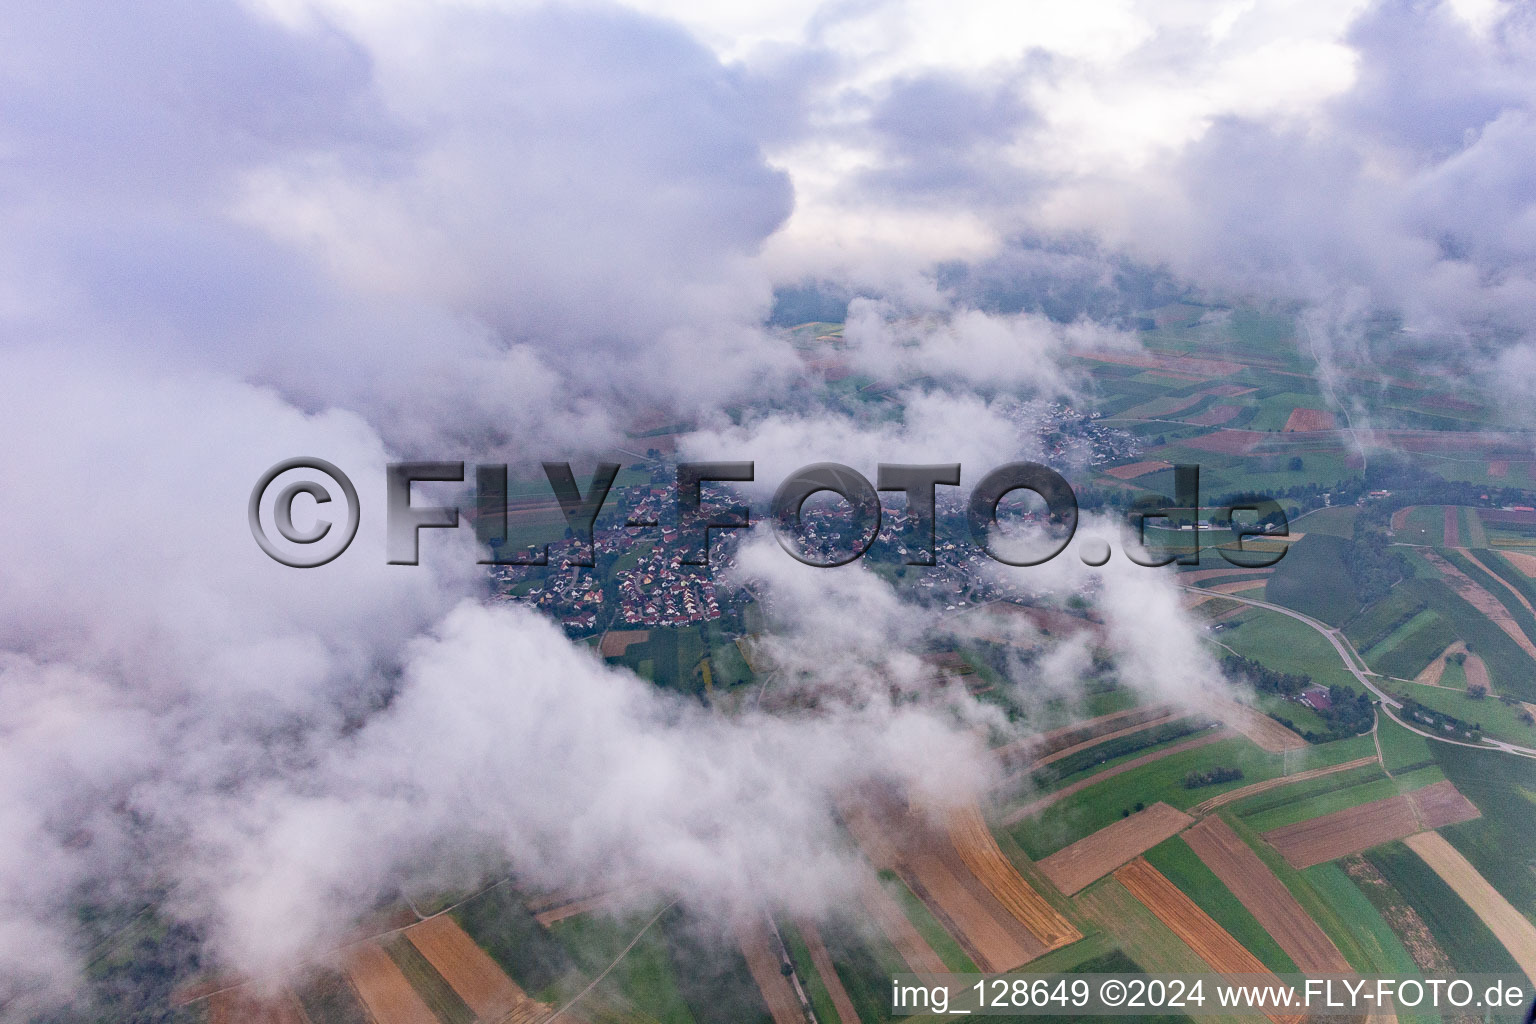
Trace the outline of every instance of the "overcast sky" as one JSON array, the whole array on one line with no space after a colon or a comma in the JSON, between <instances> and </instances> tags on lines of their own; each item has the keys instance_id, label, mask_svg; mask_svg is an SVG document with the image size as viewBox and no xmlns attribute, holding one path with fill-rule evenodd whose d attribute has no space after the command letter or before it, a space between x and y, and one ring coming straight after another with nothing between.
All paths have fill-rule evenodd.
<instances>
[{"instance_id":1,"label":"overcast sky","mask_svg":"<svg viewBox=\"0 0 1536 1024\"><path fill-rule=\"evenodd\" d=\"M1272 305L1306 317L1325 358L1352 359L1364 318L1383 311L1461 353L1522 409L1536 379L1536 130L1532 8L1473 0L1450 3L1139 3L667 2L563 5L257 0L10 0L0 14L0 438L0 1004L11 1015L79 994L78 902L161 899L232 969L281 972L336 937L380 889L412 877L460 885L511 866L541 881L644 876L717 907L835 891L847 867L830 828L829 788L865 772L920 782L945 763L960 795L986 779L973 729L992 726L980 711L892 706L881 687L914 669L890 653L910 614L855 567L837 587L808 587L787 566L763 570L768 585L858 604L858 636L833 606L785 626L806 651L837 652L843 712L812 723L718 722L592 660L531 615L475 608L481 580L463 538L436 537L417 571L382 565L382 465L401 458L577 458L611 448L635 419L698 423L686 446L783 467L818 444L827 458L987 462L1032 451L998 397L1073 394L1062 354L1078 342L1131 346L1112 292L1131 269L1172 289ZM800 361L768 323L777 290L811 281L849 299L853 359L892 359L932 380L902 422L871 424L809 400ZM320 453L354 475L366 510L355 554L308 573L275 566L251 542L243 516L250 485L270 464ZM1183 622L1137 632L1135 611L1169 597L1146 571L1118 583L1104 581L1128 642L1161 644L1131 682L1162 697L1213 672ZM937 273L942 262L1025 296L1005 309Z\"/></svg>"}]
</instances>

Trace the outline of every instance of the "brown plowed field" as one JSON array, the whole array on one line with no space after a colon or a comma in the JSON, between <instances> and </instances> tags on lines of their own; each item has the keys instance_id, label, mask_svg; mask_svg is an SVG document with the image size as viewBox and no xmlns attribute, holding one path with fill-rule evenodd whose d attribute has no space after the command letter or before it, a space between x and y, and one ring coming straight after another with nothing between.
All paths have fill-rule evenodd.
<instances>
[{"instance_id":1,"label":"brown plowed field","mask_svg":"<svg viewBox=\"0 0 1536 1024\"><path fill-rule=\"evenodd\" d=\"M1457 510L1455 506L1445 506L1443 510L1443 540L1445 547L1460 547L1460 540Z\"/></svg>"},{"instance_id":2,"label":"brown plowed field","mask_svg":"<svg viewBox=\"0 0 1536 1024\"><path fill-rule=\"evenodd\" d=\"M1226 698L1212 695L1201 702L1212 715L1266 751L1273 753L1305 748L1307 744L1304 739L1278 722L1255 709Z\"/></svg>"},{"instance_id":3,"label":"brown plowed field","mask_svg":"<svg viewBox=\"0 0 1536 1024\"><path fill-rule=\"evenodd\" d=\"M1267 438L1264 432L1236 429L1222 429L1210 434L1181 440L1180 444L1185 447L1225 454L1246 455Z\"/></svg>"},{"instance_id":4,"label":"brown plowed field","mask_svg":"<svg viewBox=\"0 0 1536 1024\"><path fill-rule=\"evenodd\" d=\"M799 1000L787 978L780 972L780 959L772 935L765 922L754 919L737 925L736 936L750 972L761 992L775 1024L805 1024L805 1018Z\"/></svg>"},{"instance_id":5,"label":"brown plowed field","mask_svg":"<svg viewBox=\"0 0 1536 1024\"><path fill-rule=\"evenodd\" d=\"M1264 791L1303 781L1376 763L1379 758L1375 755L1370 755L1346 763L1309 770L1286 776L1269 779L1222 793L1203 802L1190 809L1190 813L1198 817L1206 815L1221 806Z\"/></svg>"},{"instance_id":6,"label":"brown plowed field","mask_svg":"<svg viewBox=\"0 0 1536 1024\"><path fill-rule=\"evenodd\" d=\"M1305 432L1331 430L1336 428L1336 420L1332 411L1318 410L1296 407L1289 415L1282 432Z\"/></svg>"},{"instance_id":7,"label":"brown plowed field","mask_svg":"<svg viewBox=\"0 0 1536 1024\"><path fill-rule=\"evenodd\" d=\"M1442 781L1405 795L1399 795L1363 804L1270 831L1263 836L1295 867L1303 868L1367 850L1383 843L1405 838L1427 828L1436 828L1477 817L1479 812L1449 781Z\"/></svg>"},{"instance_id":8,"label":"brown plowed field","mask_svg":"<svg viewBox=\"0 0 1536 1024\"><path fill-rule=\"evenodd\" d=\"M1454 784L1447 780L1413 791L1408 796L1424 829L1436 829L1480 817L1478 809L1455 788Z\"/></svg>"},{"instance_id":9,"label":"brown plowed field","mask_svg":"<svg viewBox=\"0 0 1536 1024\"><path fill-rule=\"evenodd\" d=\"M1144 810L1112 824L1039 861L1037 867L1064 894L1071 895L1182 830L1193 821L1191 817L1160 801Z\"/></svg>"},{"instance_id":10,"label":"brown plowed field","mask_svg":"<svg viewBox=\"0 0 1536 1024\"><path fill-rule=\"evenodd\" d=\"M363 1003L377 1024L438 1024L436 1017L389 955L377 943L367 942L353 948L346 964L346 972Z\"/></svg>"},{"instance_id":11,"label":"brown plowed field","mask_svg":"<svg viewBox=\"0 0 1536 1024\"><path fill-rule=\"evenodd\" d=\"M1349 808L1276 829L1263 835L1295 867L1304 868L1362 851L1381 844L1410 836L1420 828L1412 806L1405 796L1398 795Z\"/></svg>"},{"instance_id":12,"label":"brown plowed field","mask_svg":"<svg viewBox=\"0 0 1536 1024\"><path fill-rule=\"evenodd\" d=\"M1436 553L1429 550L1420 550L1423 557L1437 568L1452 589L1513 639L1527 654L1536 660L1536 645L1524 632L1508 610L1495 596Z\"/></svg>"},{"instance_id":13,"label":"brown plowed field","mask_svg":"<svg viewBox=\"0 0 1536 1024\"><path fill-rule=\"evenodd\" d=\"M1226 974L1270 974L1263 963L1142 857L1137 858L1115 872L1115 878L1216 972ZM1273 1021L1300 1024L1302 1016L1269 1013Z\"/></svg>"},{"instance_id":14,"label":"brown plowed field","mask_svg":"<svg viewBox=\"0 0 1536 1024\"><path fill-rule=\"evenodd\" d=\"M533 1002L449 915L440 914L406 930L405 936L425 957L479 1019L489 1021L498 1021L522 1004Z\"/></svg>"},{"instance_id":15,"label":"brown plowed field","mask_svg":"<svg viewBox=\"0 0 1536 1024\"><path fill-rule=\"evenodd\" d=\"M1121 480L1128 480L1169 468L1173 464L1160 460L1147 460L1110 468L1103 471L1107 474Z\"/></svg>"},{"instance_id":16,"label":"brown plowed field","mask_svg":"<svg viewBox=\"0 0 1536 1024\"><path fill-rule=\"evenodd\" d=\"M1488 692L1492 692L1491 680L1485 662L1478 656L1474 654L1469 654L1462 665L1468 689L1479 686Z\"/></svg>"},{"instance_id":17,"label":"brown plowed field","mask_svg":"<svg viewBox=\"0 0 1536 1024\"><path fill-rule=\"evenodd\" d=\"M1183 833L1183 840L1233 893L1304 973L1348 973L1353 969L1326 934L1307 914L1285 886L1249 846L1241 840L1220 817L1208 817Z\"/></svg>"},{"instance_id":18,"label":"brown plowed field","mask_svg":"<svg viewBox=\"0 0 1536 1024\"><path fill-rule=\"evenodd\" d=\"M1214 729L1193 738L1130 760L1095 773L1084 779L1048 793L1037 799L1010 812L1003 820L1005 824L1011 825L1037 814L1059 801L1083 789L1120 774L1134 770L1146 764L1184 751L1213 743L1231 737L1227 731Z\"/></svg>"},{"instance_id":19,"label":"brown plowed field","mask_svg":"<svg viewBox=\"0 0 1536 1024\"><path fill-rule=\"evenodd\" d=\"M273 999L259 999L248 993L245 988L230 988L213 993L208 999L208 1024L309 1024L308 1018L297 998L286 990Z\"/></svg>"},{"instance_id":20,"label":"brown plowed field","mask_svg":"<svg viewBox=\"0 0 1536 1024\"><path fill-rule=\"evenodd\" d=\"M1473 910L1495 935L1530 979L1536 980L1536 927L1488 882L1466 858L1438 833L1428 832L1408 838L1406 842Z\"/></svg>"},{"instance_id":21,"label":"brown plowed field","mask_svg":"<svg viewBox=\"0 0 1536 1024\"><path fill-rule=\"evenodd\" d=\"M842 1024L861 1024L855 1008L836 971L834 963L815 923L808 920L798 920L797 926L813 964L825 987Z\"/></svg>"},{"instance_id":22,"label":"brown plowed field","mask_svg":"<svg viewBox=\"0 0 1536 1024\"><path fill-rule=\"evenodd\" d=\"M1004 907L1049 950L1063 946L1082 938L1081 933L1028 884L1002 852L976 804L968 804L950 814L948 825L950 839L963 862Z\"/></svg>"}]
</instances>

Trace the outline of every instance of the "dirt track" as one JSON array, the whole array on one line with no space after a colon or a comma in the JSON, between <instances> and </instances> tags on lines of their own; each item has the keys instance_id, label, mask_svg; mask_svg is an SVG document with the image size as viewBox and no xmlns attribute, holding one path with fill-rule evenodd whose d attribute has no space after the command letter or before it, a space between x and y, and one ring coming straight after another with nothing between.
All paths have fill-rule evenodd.
<instances>
[{"instance_id":1,"label":"dirt track","mask_svg":"<svg viewBox=\"0 0 1536 1024\"><path fill-rule=\"evenodd\" d=\"M1209 817L1183 833L1183 839L1295 962L1299 970L1306 973L1348 973L1352 967L1324 932L1303 909L1285 886L1249 846L1241 840L1220 817Z\"/></svg>"},{"instance_id":2,"label":"dirt track","mask_svg":"<svg viewBox=\"0 0 1536 1024\"><path fill-rule=\"evenodd\" d=\"M1536 982L1536 927L1493 888L1469 861L1438 833L1430 832L1411 837L1405 841L1474 911L1505 947L1529 978Z\"/></svg>"},{"instance_id":3,"label":"dirt track","mask_svg":"<svg viewBox=\"0 0 1536 1024\"><path fill-rule=\"evenodd\" d=\"M1193 821L1191 817L1160 801L1144 810L1114 823L1037 862L1038 869L1064 894L1072 895L1186 827Z\"/></svg>"}]
</instances>

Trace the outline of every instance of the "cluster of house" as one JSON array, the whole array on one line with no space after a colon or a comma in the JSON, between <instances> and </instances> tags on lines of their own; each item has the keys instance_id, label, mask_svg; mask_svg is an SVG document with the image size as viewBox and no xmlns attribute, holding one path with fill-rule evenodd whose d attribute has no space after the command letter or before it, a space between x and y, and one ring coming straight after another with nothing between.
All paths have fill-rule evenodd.
<instances>
[{"instance_id":1,"label":"cluster of house","mask_svg":"<svg viewBox=\"0 0 1536 1024\"><path fill-rule=\"evenodd\" d=\"M618 600L617 621L625 625L662 626L679 626L721 618L721 612L714 584L702 570L681 565L680 556L663 554L664 548L659 548L634 568L617 572Z\"/></svg>"}]
</instances>

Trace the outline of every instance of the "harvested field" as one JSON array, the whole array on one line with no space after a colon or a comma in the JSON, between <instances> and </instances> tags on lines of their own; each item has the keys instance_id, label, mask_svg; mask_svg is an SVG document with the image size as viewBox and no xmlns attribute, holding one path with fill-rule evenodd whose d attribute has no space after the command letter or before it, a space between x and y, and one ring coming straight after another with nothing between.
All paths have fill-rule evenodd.
<instances>
[{"instance_id":1,"label":"harvested field","mask_svg":"<svg viewBox=\"0 0 1536 1024\"><path fill-rule=\"evenodd\" d=\"M1208 817L1183 833L1182 838L1249 911L1304 973L1348 973L1351 966L1326 934L1304 910L1285 886L1249 846L1241 840L1220 817Z\"/></svg>"},{"instance_id":2,"label":"harvested field","mask_svg":"<svg viewBox=\"0 0 1536 1024\"><path fill-rule=\"evenodd\" d=\"M1159 802L1074 843L1038 862L1039 869L1063 894L1071 895L1185 828L1194 819L1164 803Z\"/></svg>"},{"instance_id":3,"label":"harvested field","mask_svg":"<svg viewBox=\"0 0 1536 1024\"><path fill-rule=\"evenodd\" d=\"M775 1024L804 1024L805 1019L800 1002L788 979L780 971L781 961L772 934L765 921L754 920L739 922L735 930L738 943L752 977L757 984Z\"/></svg>"},{"instance_id":4,"label":"harvested field","mask_svg":"<svg viewBox=\"0 0 1536 1024\"><path fill-rule=\"evenodd\" d=\"M650 630L609 630L603 634L600 644L600 653L605 658L622 656L631 645L644 642L649 639Z\"/></svg>"},{"instance_id":5,"label":"harvested field","mask_svg":"<svg viewBox=\"0 0 1536 1024\"><path fill-rule=\"evenodd\" d=\"M803 919L796 922L796 926L804 942L813 965L824 985L842 1024L861 1024L855 1007L836 971L835 965L815 923L808 920Z\"/></svg>"},{"instance_id":6,"label":"harvested field","mask_svg":"<svg viewBox=\"0 0 1536 1024\"><path fill-rule=\"evenodd\" d=\"M1052 791L1010 812L1002 819L1005 825L1011 825L1038 814L1062 799L1114 776L1128 772L1159 759L1229 738L1228 732L1223 729L1213 729L1202 735L1149 753L1095 773L1084 779Z\"/></svg>"},{"instance_id":7,"label":"harvested field","mask_svg":"<svg viewBox=\"0 0 1536 1024\"><path fill-rule=\"evenodd\" d=\"M1229 727L1243 735L1265 751L1275 753L1305 748L1307 744L1303 738L1260 711L1227 698L1212 696L1205 702L1208 712Z\"/></svg>"},{"instance_id":8,"label":"harvested field","mask_svg":"<svg viewBox=\"0 0 1536 1024\"><path fill-rule=\"evenodd\" d=\"M1103 470L1106 474L1121 480L1128 480L1170 468L1172 464L1161 460L1146 460L1110 468Z\"/></svg>"},{"instance_id":9,"label":"harvested field","mask_svg":"<svg viewBox=\"0 0 1536 1024\"><path fill-rule=\"evenodd\" d=\"M295 994L286 990L273 999L258 999L248 992L246 988L230 988L217 991L208 997L208 1024L309 1024L308 1018Z\"/></svg>"},{"instance_id":10,"label":"harvested field","mask_svg":"<svg viewBox=\"0 0 1536 1024\"><path fill-rule=\"evenodd\" d=\"M1304 868L1366 850L1383 843L1405 838L1426 828L1436 828L1477 817L1477 809L1447 780L1407 794L1377 800L1270 831L1263 836L1295 867Z\"/></svg>"},{"instance_id":11,"label":"harvested field","mask_svg":"<svg viewBox=\"0 0 1536 1024\"><path fill-rule=\"evenodd\" d=\"M1487 881L1466 858L1438 833L1427 832L1407 838L1406 842L1467 904L1489 928L1529 978L1536 981L1536 927L1498 892Z\"/></svg>"},{"instance_id":12,"label":"harvested field","mask_svg":"<svg viewBox=\"0 0 1536 1024\"><path fill-rule=\"evenodd\" d=\"M1013 969L1049 950L1081 936L1017 874L998 848L978 810L963 815L947 829L936 828L929 817L911 810L893 794L870 795L855 808L845 809L844 816L858 841L878 867L895 871L966 953L983 971L998 972Z\"/></svg>"},{"instance_id":13,"label":"harvested field","mask_svg":"<svg viewBox=\"0 0 1536 1024\"><path fill-rule=\"evenodd\" d=\"M1513 639L1527 654L1536 660L1536 645L1523 631L1510 613L1494 595L1433 551L1423 550L1421 555L1440 572L1452 589Z\"/></svg>"},{"instance_id":14,"label":"harvested field","mask_svg":"<svg viewBox=\"0 0 1536 1024\"><path fill-rule=\"evenodd\" d=\"M1491 478L1502 478L1507 476L1510 463L1506 460L1493 460L1488 463L1487 470L1487 475Z\"/></svg>"},{"instance_id":15,"label":"harvested field","mask_svg":"<svg viewBox=\"0 0 1536 1024\"><path fill-rule=\"evenodd\" d=\"M1432 685L1438 685L1445 671L1447 659L1454 654L1466 654L1466 646L1464 642L1459 640L1449 645L1428 665L1414 677L1414 682Z\"/></svg>"},{"instance_id":16,"label":"harvested field","mask_svg":"<svg viewBox=\"0 0 1536 1024\"><path fill-rule=\"evenodd\" d=\"M1204 801L1189 810L1196 817L1207 815L1219 807L1265 791L1339 772L1347 771L1370 764L1377 763L1379 759L1375 754L1344 763L1305 771L1286 776L1269 779L1223 793Z\"/></svg>"},{"instance_id":17,"label":"harvested field","mask_svg":"<svg viewBox=\"0 0 1536 1024\"><path fill-rule=\"evenodd\" d=\"M1448 779L1416 790L1407 795L1424 829L1435 829L1481 817L1478 810Z\"/></svg>"},{"instance_id":18,"label":"harvested field","mask_svg":"<svg viewBox=\"0 0 1536 1024\"><path fill-rule=\"evenodd\" d=\"M1283 432L1304 432L1334 430L1336 426L1336 419L1331 411L1311 409L1296 407L1289 415L1282 429Z\"/></svg>"},{"instance_id":19,"label":"harvested field","mask_svg":"<svg viewBox=\"0 0 1536 1024\"><path fill-rule=\"evenodd\" d=\"M1515 568L1529 578L1536 578L1536 556L1521 552L1506 550L1502 550L1498 553Z\"/></svg>"},{"instance_id":20,"label":"harvested field","mask_svg":"<svg viewBox=\"0 0 1536 1024\"><path fill-rule=\"evenodd\" d=\"M986 890L978 884L972 889L963 878L969 874L958 857L952 865L938 850L913 853L904 863L902 876L981 970L988 973L1008 971L1024 964L1045 952L1045 946L1004 911L1000 914L982 902L976 889Z\"/></svg>"},{"instance_id":21,"label":"harvested field","mask_svg":"<svg viewBox=\"0 0 1536 1024\"><path fill-rule=\"evenodd\" d=\"M1115 872L1115 879L1161 920L1210 966L1220 973L1264 974L1269 972L1260 960L1234 939L1169 880L1143 858L1138 856Z\"/></svg>"},{"instance_id":22,"label":"harvested field","mask_svg":"<svg viewBox=\"0 0 1536 1024\"><path fill-rule=\"evenodd\" d=\"M1453 506L1445 506L1443 510L1443 527L1444 545L1448 547L1460 547L1460 539L1457 509Z\"/></svg>"},{"instance_id":23,"label":"harvested field","mask_svg":"<svg viewBox=\"0 0 1536 1024\"><path fill-rule=\"evenodd\" d=\"M1115 873L1115 878L1217 973L1262 975L1269 974L1263 963L1142 857L1138 857ZM1279 1024L1300 1024L1304 1016L1269 1011L1268 1016Z\"/></svg>"},{"instance_id":24,"label":"harvested field","mask_svg":"<svg viewBox=\"0 0 1536 1024\"><path fill-rule=\"evenodd\" d=\"M1267 580L1259 579L1257 580L1247 580L1213 585L1208 589L1217 594L1229 594L1262 588L1266 586Z\"/></svg>"},{"instance_id":25,"label":"harvested field","mask_svg":"<svg viewBox=\"0 0 1536 1024\"><path fill-rule=\"evenodd\" d=\"M1141 967L1148 972L1194 974L1206 972L1206 965L1184 944L1176 940L1167 927L1117 881L1110 879L1081 893L1074 902L1089 920L1114 938Z\"/></svg>"},{"instance_id":26,"label":"harvested field","mask_svg":"<svg viewBox=\"0 0 1536 1024\"><path fill-rule=\"evenodd\" d=\"M1003 906L1050 950L1081 939L1081 933L1030 886L1003 854L977 806L970 804L950 814L948 825L949 836L962 861Z\"/></svg>"},{"instance_id":27,"label":"harvested field","mask_svg":"<svg viewBox=\"0 0 1536 1024\"><path fill-rule=\"evenodd\" d=\"M386 951L375 942L366 942L352 948L344 969L358 994L376 1024L438 1024L437 1018Z\"/></svg>"},{"instance_id":28,"label":"harvested field","mask_svg":"<svg viewBox=\"0 0 1536 1024\"><path fill-rule=\"evenodd\" d=\"M405 936L425 957L477 1017L483 1021L522 1020L537 1017L548 1009L527 996L449 915L440 914L406 930Z\"/></svg>"}]
</instances>

